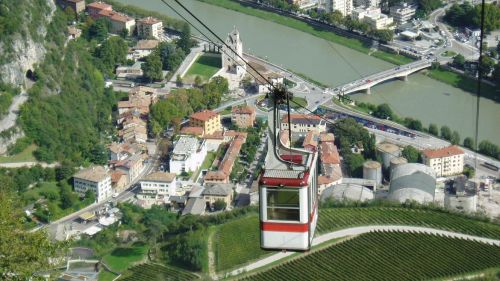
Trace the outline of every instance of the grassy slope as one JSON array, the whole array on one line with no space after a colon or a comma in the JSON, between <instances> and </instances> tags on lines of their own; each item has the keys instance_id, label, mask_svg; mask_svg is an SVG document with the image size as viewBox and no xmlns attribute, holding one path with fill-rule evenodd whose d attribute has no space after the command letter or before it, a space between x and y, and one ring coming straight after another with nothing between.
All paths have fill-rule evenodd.
<instances>
[{"instance_id":1,"label":"grassy slope","mask_svg":"<svg viewBox=\"0 0 500 281\"><path fill-rule=\"evenodd\" d=\"M185 78L189 80L190 79L194 81L195 76L199 76L204 81L208 81L221 67L220 57L204 55L201 55L195 62L186 73Z\"/></svg>"},{"instance_id":2,"label":"grassy slope","mask_svg":"<svg viewBox=\"0 0 500 281\"><path fill-rule=\"evenodd\" d=\"M119 280L128 281L133 281L166 280L177 280L175 281L194 280L199 279L199 276L187 271L174 267L148 263L149 264L142 264L131 268L123 274Z\"/></svg>"},{"instance_id":3,"label":"grassy slope","mask_svg":"<svg viewBox=\"0 0 500 281\"><path fill-rule=\"evenodd\" d=\"M271 269L249 277L243 280L395 280L424 280L460 274L464 272L477 271L500 266L500 247L477 242L424 234L404 233L379 233L375 232L362 235L332 247L317 251Z\"/></svg>"},{"instance_id":4,"label":"grassy slope","mask_svg":"<svg viewBox=\"0 0 500 281\"><path fill-rule=\"evenodd\" d=\"M118 276L108 271L104 271L104 270L99 273L98 278L99 281L111 281L113 280Z\"/></svg>"},{"instance_id":5,"label":"grassy slope","mask_svg":"<svg viewBox=\"0 0 500 281\"><path fill-rule=\"evenodd\" d=\"M482 222L477 220L469 219L459 215L425 210L397 208L333 208L331 209L320 209L320 213L317 231L317 235L323 233L356 226L369 225L410 225L430 227L474 235L500 239L500 225ZM238 266L271 252L261 250L259 245L260 235L257 216L249 216L221 226L217 229L216 250L216 270L227 270ZM252 241L252 243L240 243L240 241Z\"/></svg>"},{"instance_id":6,"label":"grassy slope","mask_svg":"<svg viewBox=\"0 0 500 281\"><path fill-rule=\"evenodd\" d=\"M104 262L114 271L121 272L125 270L133 264L142 260L143 260L144 256L147 252L148 248L146 245L138 245L127 248L123 247L114 249L111 253L103 257Z\"/></svg>"},{"instance_id":7,"label":"grassy slope","mask_svg":"<svg viewBox=\"0 0 500 281\"><path fill-rule=\"evenodd\" d=\"M33 153L36 149L38 147L34 144L32 144L18 154L11 156L0 156L0 163L4 163L23 162L27 162L36 161L35 156L34 158Z\"/></svg>"}]
</instances>

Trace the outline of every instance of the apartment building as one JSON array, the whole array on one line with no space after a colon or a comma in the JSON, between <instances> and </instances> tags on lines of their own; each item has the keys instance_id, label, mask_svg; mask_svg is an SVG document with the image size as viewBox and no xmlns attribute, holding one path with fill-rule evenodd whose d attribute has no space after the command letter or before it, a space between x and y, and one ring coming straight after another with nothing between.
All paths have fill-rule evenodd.
<instances>
[{"instance_id":1,"label":"apartment building","mask_svg":"<svg viewBox=\"0 0 500 281\"><path fill-rule=\"evenodd\" d=\"M256 108L248 105L243 105L245 106L235 106L232 108L231 115L231 122L240 128L246 128L253 127L256 117Z\"/></svg>"},{"instance_id":2,"label":"apartment building","mask_svg":"<svg viewBox=\"0 0 500 281\"><path fill-rule=\"evenodd\" d=\"M326 5L326 9L331 12L335 11L339 11L344 17L347 16L351 15L353 8L353 0L327 0Z\"/></svg>"},{"instance_id":3,"label":"apartment building","mask_svg":"<svg viewBox=\"0 0 500 281\"><path fill-rule=\"evenodd\" d=\"M99 13L102 11L107 11L111 12L112 10L112 6L106 3L102 2L95 2L88 4L86 7L88 14L94 19L98 19L99 17Z\"/></svg>"},{"instance_id":4,"label":"apartment building","mask_svg":"<svg viewBox=\"0 0 500 281\"><path fill-rule=\"evenodd\" d=\"M211 135L217 132L222 132L222 127L220 119L220 115L216 112L208 110L203 110L195 113L190 116L190 122L189 122L191 127L203 127L205 135Z\"/></svg>"},{"instance_id":5,"label":"apartment building","mask_svg":"<svg viewBox=\"0 0 500 281\"><path fill-rule=\"evenodd\" d=\"M97 14L97 18L108 18L111 23L111 27L109 31L111 33L119 34L125 30L127 31L128 35L132 34L136 24L135 19L124 14L113 11L106 10L102 10Z\"/></svg>"},{"instance_id":6,"label":"apartment building","mask_svg":"<svg viewBox=\"0 0 500 281\"><path fill-rule=\"evenodd\" d=\"M393 18L386 15L382 13L380 8L372 7L360 7L353 10L352 14L352 18L365 23L369 24L372 29L387 29L394 23Z\"/></svg>"},{"instance_id":7,"label":"apartment building","mask_svg":"<svg viewBox=\"0 0 500 281\"><path fill-rule=\"evenodd\" d=\"M319 131L320 133L326 131L326 122L319 117L314 115L298 114L290 114L290 118L291 128L292 133L306 133L314 129ZM281 122L281 130L288 130L288 115L283 115Z\"/></svg>"},{"instance_id":8,"label":"apartment building","mask_svg":"<svg viewBox=\"0 0 500 281\"><path fill-rule=\"evenodd\" d=\"M452 145L444 148L432 150L423 150L422 155L423 163L433 169L438 177L449 176L462 173L464 165L464 151L456 145Z\"/></svg>"},{"instance_id":9,"label":"apartment building","mask_svg":"<svg viewBox=\"0 0 500 281\"><path fill-rule=\"evenodd\" d=\"M196 137L190 136L181 136L176 142L170 158L170 172L172 173L179 174L185 172L192 172L199 168L203 162L207 154L207 148L205 142L202 138L201 140Z\"/></svg>"},{"instance_id":10,"label":"apartment building","mask_svg":"<svg viewBox=\"0 0 500 281\"><path fill-rule=\"evenodd\" d=\"M144 177L140 180L141 191L137 195L138 200L146 200L153 201L156 203L170 203L170 197L176 195L176 174L172 173L159 172L155 172Z\"/></svg>"},{"instance_id":11,"label":"apartment building","mask_svg":"<svg viewBox=\"0 0 500 281\"><path fill-rule=\"evenodd\" d=\"M415 5L412 5L407 3L404 3L390 7L390 14L398 24L403 24L411 20L414 16L416 12L417 8Z\"/></svg>"},{"instance_id":12,"label":"apartment building","mask_svg":"<svg viewBox=\"0 0 500 281\"><path fill-rule=\"evenodd\" d=\"M141 38L149 38L154 37L152 38L160 39L160 38L163 33L163 22L153 17L147 17L141 19L137 21L137 35Z\"/></svg>"},{"instance_id":13,"label":"apartment building","mask_svg":"<svg viewBox=\"0 0 500 281\"><path fill-rule=\"evenodd\" d=\"M112 190L111 177L108 172L104 167L100 166L94 166L89 168L81 170L73 176L73 180L74 190L82 196L89 190L95 193L97 202L101 202L113 195Z\"/></svg>"}]
</instances>

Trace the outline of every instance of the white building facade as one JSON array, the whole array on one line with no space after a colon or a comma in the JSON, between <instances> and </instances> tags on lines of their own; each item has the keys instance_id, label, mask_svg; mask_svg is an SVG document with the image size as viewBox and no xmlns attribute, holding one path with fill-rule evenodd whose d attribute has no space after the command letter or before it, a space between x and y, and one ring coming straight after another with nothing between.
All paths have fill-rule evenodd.
<instances>
[{"instance_id":1,"label":"white building facade","mask_svg":"<svg viewBox=\"0 0 500 281\"><path fill-rule=\"evenodd\" d=\"M416 6L406 3L402 3L402 4L390 7L390 14L398 24L403 24L409 21L413 18L415 14L417 9Z\"/></svg>"},{"instance_id":2,"label":"white building facade","mask_svg":"<svg viewBox=\"0 0 500 281\"><path fill-rule=\"evenodd\" d=\"M185 172L192 172L199 168L203 162L207 154L207 149L205 141L192 136L181 136L177 141L173 150L169 164L170 164L170 172L172 173L179 174Z\"/></svg>"},{"instance_id":3,"label":"white building facade","mask_svg":"<svg viewBox=\"0 0 500 281\"><path fill-rule=\"evenodd\" d=\"M457 146L453 145L448 147L443 148L434 150L424 150L422 154L423 163L433 169L438 177L444 177L459 174L463 172L464 162L464 151Z\"/></svg>"},{"instance_id":4,"label":"white building facade","mask_svg":"<svg viewBox=\"0 0 500 281\"><path fill-rule=\"evenodd\" d=\"M74 190L82 196L89 190L95 193L97 202L101 202L112 196L112 192L111 177L107 172L105 168L100 166L96 166L79 171L76 175L75 173L73 181L74 186Z\"/></svg>"},{"instance_id":5,"label":"white building facade","mask_svg":"<svg viewBox=\"0 0 500 281\"><path fill-rule=\"evenodd\" d=\"M386 15L382 13L380 8L372 7L360 7L353 10L352 14L352 18L365 23L369 24L372 29L386 29L390 27L393 23L393 18Z\"/></svg>"},{"instance_id":6,"label":"white building facade","mask_svg":"<svg viewBox=\"0 0 500 281\"><path fill-rule=\"evenodd\" d=\"M176 179L176 175L172 173L156 172L146 176L140 180L141 190L137 195L137 198L141 200L152 200L156 202L166 203L170 203L170 197L176 195L176 187L177 183Z\"/></svg>"},{"instance_id":7,"label":"white building facade","mask_svg":"<svg viewBox=\"0 0 500 281\"><path fill-rule=\"evenodd\" d=\"M353 8L353 0L327 0L326 5L326 10L331 12L335 11L339 11L344 17L347 16L351 15Z\"/></svg>"},{"instance_id":8,"label":"white building facade","mask_svg":"<svg viewBox=\"0 0 500 281\"><path fill-rule=\"evenodd\" d=\"M230 72L234 73L238 75L243 75L246 70L246 63L239 57L243 57L243 45L240 36L239 31L235 28L232 32L228 34L225 42L230 48L226 47L226 45L223 46L223 51L221 55L222 61L222 67L226 70ZM235 51L237 54L236 56Z\"/></svg>"}]
</instances>

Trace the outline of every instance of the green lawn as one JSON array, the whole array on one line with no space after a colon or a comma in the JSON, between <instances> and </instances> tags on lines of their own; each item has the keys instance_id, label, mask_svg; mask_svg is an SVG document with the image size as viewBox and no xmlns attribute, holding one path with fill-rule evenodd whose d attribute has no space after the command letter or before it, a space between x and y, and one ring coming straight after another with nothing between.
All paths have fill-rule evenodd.
<instances>
[{"instance_id":1,"label":"green lawn","mask_svg":"<svg viewBox=\"0 0 500 281\"><path fill-rule=\"evenodd\" d=\"M394 54L386 52L380 51L376 51L371 54L372 56L380 59L397 65L401 65L409 63L413 61L414 61L414 59L398 54Z\"/></svg>"},{"instance_id":2,"label":"green lawn","mask_svg":"<svg viewBox=\"0 0 500 281\"><path fill-rule=\"evenodd\" d=\"M457 53L452 51L448 51L448 50L444 52L440 55L446 57L455 57L453 56L457 55Z\"/></svg>"},{"instance_id":3,"label":"green lawn","mask_svg":"<svg viewBox=\"0 0 500 281\"><path fill-rule=\"evenodd\" d=\"M34 158L33 153L36 149L38 147L34 144L32 144L18 154L11 156L0 156L0 163L22 162L27 162L36 161L35 156Z\"/></svg>"},{"instance_id":4,"label":"green lawn","mask_svg":"<svg viewBox=\"0 0 500 281\"><path fill-rule=\"evenodd\" d=\"M111 253L104 256L103 260L110 268L112 270L116 272L120 272L124 271L135 263L143 260L148 249L148 245L138 244L131 247L121 247L114 249Z\"/></svg>"},{"instance_id":5,"label":"green lawn","mask_svg":"<svg viewBox=\"0 0 500 281\"><path fill-rule=\"evenodd\" d=\"M441 69L432 69L427 72L428 76L439 81L446 83L463 90L474 94L477 90L477 81L474 79L458 73ZM496 95L496 87L483 83L481 87L482 91L481 96L491 99L497 102L500 102L500 95Z\"/></svg>"},{"instance_id":6,"label":"green lawn","mask_svg":"<svg viewBox=\"0 0 500 281\"><path fill-rule=\"evenodd\" d=\"M187 82L194 82L195 77L198 76L205 82L209 80L213 75L221 69L221 60L220 56L216 56L207 54L204 54L197 58L197 59L189 69L183 78Z\"/></svg>"},{"instance_id":7,"label":"green lawn","mask_svg":"<svg viewBox=\"0 0 500 281\"><path fill-rule=\"evenodd\" d=\"M217 271L227 270L255 259L267 254L274 253L269 251L265 251L260 248L259 242L260 240L258 227L259 223L259 219L257 215L253 215L221 225L216 230L214 242L215 260L215 267Z\"/></svg>"},{"instance_id":8,"label":"green lawn","mask_svg":"<svg viewBox=\"0 0 500 281\"><path fill-rule=\"evenodd\" d=\"M293 97L292 102L290 102L290 107L296 109L300 108L301 107L306 107L308 104L306 99L305 98L297 97Z\"/></svg>"},{"instance_id":9,"label":"green lawn","mask_svg":"<svg viewBox=\"0 0 500 281\"><path fill-rule=\"evenodd\" d=\"M207 154L205 158L203 163L202 163L201 167L202 171L204 169L209 169L214 161L216 156L216 152L210 151L212 152L207 152Z\"/></svg>"},{"instance_id":10,"label":"green lawn","mask_svg":"<svg viewBox=\"0 0 500 281\"><path fill-rule=\"evenodd\" d=\"M98 278L99 281L110 281L114 280L117 276L117 275L108 271L107 271L104 270L100 272Z\"/></svg>"},{"instance_id":11,"label":"green lawn","mask_svg":"<svg viewBox=\"0 0 500 281\"><path fill-rule=\"evenodd\" d=\"M478 242L424 234L388 232L375 232L364 234L336 245L305 255L262 272L247 277L240 280L264 281L281 280L293 281L310 280L371 280L424 280L454 276L468 272L474 272L500 266L500 247Z\"/></svg>"},{"instance_id":12,"label":"green lawn","mask_svg":"<svg viewBox=\"0 0 500 281\"><path fill-rule=\"evenodd\" d=\"M320 209L316 235L350 227L369 225L408 225L429 227L496 239L500 239L500 225L467 218L460 215L437 211L416 209L380 207L371 207L367 208L328 208ZM216 259L216 270L222 271L237 267L272 252L260 250L260 237L258 216L252 215L219 226L216 231L215 247ZM251 243L240 243L240 241L251 241Z\"/></svg>"}]
</instances>

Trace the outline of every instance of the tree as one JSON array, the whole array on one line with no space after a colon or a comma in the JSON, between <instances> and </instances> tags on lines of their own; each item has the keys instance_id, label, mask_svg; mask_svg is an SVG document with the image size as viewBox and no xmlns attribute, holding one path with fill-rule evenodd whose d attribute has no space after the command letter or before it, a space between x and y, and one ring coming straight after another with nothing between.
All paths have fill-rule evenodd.
<instances>
[{"instance_id":1,"label":"tree","mask_svg":"<svg viewBox=\"0 0 500 281\"><path fill-rule=\"evenodd\" d=\"M190 28L188 24L184 24L182 28L180 38L177 43L178 46L187 54L191 53L190 52L190 49L192 45L191 37L191 33Z\"/></svg>"},{"instance_id":2,"label":"tree","mask_svg":"<svg viewBox=\"0 0 500 281\"><path fill-rule=\"evenodd\" d=\"M70 7L69 6L64 9L64 13L65 13L68 20L70 21L74 21L76 18L76 14L74 10Z\"/></svg>"},{"instance_id":3,"label":"tree","mask_svg":"<svg viewBox=\"0 0 500 281\"><path fill-rule=\"evenodd\" d=\"M78 204L79 200L78 195L72 191L71 186L70 186L65 182L62 181L58 183L58 185L60 189L61 207L62 209L66 209L71 208Z\"/></svg>"},{"instance_id":4,"label":"tree","mask_svg":"<svg viewBox=\"0 0 500 281\"><path fill-rule=\"evenodd\" d=\"M201 77L197 75L194 80L194 86L196 87L200 87L202 83L202 81Z\"/></svg>"},{"instance_id":5,"label":"tree","mask_svg":"<svg viewBox=\"0 0 500 281\"><path fill-rule=\"evenodd\" d=\"M185 57L185 53L182 48L177 48L175 44L164 42L163 42L157 47L157 51L161 58L164 70L173 70L177 69L180 64L181 64Z\"/></svg>"},{"instance_id":6,"label":"tree","mask_svg":"<svg viewBox=\"0 0 500 281\"><path fill-rule=\"evenodd\" d=\"M470 137L466 137L463 141L464 148L465 147L470 149L474 149L474 140Z\"/></svg>"},{"instance_id":7,"label":"tree","mask_svg":"<svg viewBox=\"0 0 500 281\"><path fill-rule=\"evenodd\" d=\"M178 87L182 87L183 85L183 81L182 77L178 74L176 78L176 86Z\"/></svg>"},{"instance_id":8,"label":"tree","mask_svg":"<svg viewBox=\"0 0 500 281\"><path fill-rule=\"evenodd\" d=\"M59 181L69 179L74 173L74 164L66 160L65 160L61 162L61 165L56 168L55 173L56 180Z\"/></svg>"},{"instance_id":9,"label":"tree","mask_svg":"<svg viewBox=\"0 0 500 281\"><path fill-rule=\"evenodd\" d=\"M162 67L162 63L161 59L159 55L155 53L152 53L152 54L146 57L146 61L141 66L142 71L143 69L143 74L144 78L145 78L151 82L156 80L160 80L163 78Z\"/></svg>"},{"instance_id":10,"label":"tree","mask_svg":"<svg viewBox=\"0 0 500 281\"><path fill-rule=\"evenodd\" d=\"M479 143L478 149L480 153L499 159L500 157L499 153L500 153L499 147L489 141L485 140L484 140Z\"/></svg>"},{"instance_id":11,"label":"tree","mask_svg":"<svg viewBox=\"0 0 500 281\"><path fill-rule=\"evenodd\" d=\"M219 200L221 199L214 201L214 210L217 211L223 210L227 207L227 203L223 200Z\"/></svg>"},{"instance_id":12,"label":"tree","mask_svg":"<svg viewBox=\"0 0 500 281\"><path fill-rule=\"evenodd\" d=\"M452 137L452 133L450 128L447 126L445 125L441 127L440 134L443 139L450 141Z\"/></svg>"},{"instance_id":13,"label":"tree","mask_svg":"<svg viewBox=\"0 0 500 281\"><path fill-rule=\"evenodd\" d=\"M388 104L384 103L379 105L378 105L376 110L373 113L374 116L378 118L385 119L393 119L393 114L392 110Z\"/></svg>"},{"instance_id":14,"label":"tree","mask_svg":"<svg viewBox=\"0 0 500 281\"><path fill-rule=\"evenodd\" d=\"M429 125L428 132L433 135L436 136L438 136L439 135L438 126L432 123L430 124Z\"/></svg>"},{"instance_id":15,"label":"tree","mask_svg":"<svg viewBox=\"0 0 500 281\"><path fill-rule=\"evenodd\" d=\"M469 179L473 178L475 175L475 169L471 167L467 166L465 166L463 170L463 174Z\"/></svg>"},{"instance_id":16,"label":"tree","mask_svg":"<svg viewBox=\"0 0 500 281\"><path fill-rule=\"evenodd\" d=\"M111 24L109 20L105 18L101 18L91 23L86 32L86 38L89 40L95 39L99 42L102 41L107 38L109 29Z\"/></svg>"},{"instance_id":17,"label":"tree","mask_svg":"<svg viewBox=\"0 0 500 281\"><path fill-rule=\"evenodd\" d=\"M488 76L493 69L495 65L495 64L494 60L487 56L482 55L482 63L479 64L480 72L481 70L482 75L487 76Z\"/></svg>"},{"instance_id":18,"label":"tree","mask_svg":"<svg viewBox=\"0 0 500 281\"><path fill-rule=\"evenodd\" d=\"M500 28L500 7L493 3L488 3L484 5L484 28L486 32L489 32ZM476 5L473 10L472 21L475 26L480 26L481 22L481 5Z\"/></svg>"},{"instance_id":19,"label":"tree","mask_svg":"<svg viewBox=\"0 0 500 281\"><path fill-rule=\"evenodd\" d=\"M461 54L457 54L453 59L453 64L455 67L463 69L465 64L465 57Z\"/></svg>"},{"instance_id":20,"label":"tree","mask_svg":"<svg viewBox=\"0 0 500 281\"><path fill-rule=\"evenodd\" d=\"M402 156L407 159L408 163L416 163L420 162L420 152L414 147L410 145L407 145L402 151Z\"/></svg>"},{"instance_id":21,"label":"tree","mask_svg":"<svg viewBox=\"0 0 500 281\"><path fill-rule=\"evenodd\" d=\"M493 81L497 84L495 85L500 86L500 63L497 63L495 66L495 68L493 72Z\"/></svg>"},{"instance_id":22,"label":"tree","mask_svg":"<svg viewBox=\"0 0 500 281\"><path fill-rule=\"evenodd\" d=\"M373 35L380 40L384 42L389 42L393 40L394 35L394 31L389 29L384 29L382 30L376 30L372 32Z\"/></svg>"},{"instance_id":23,"label":"tree","mask_svg":"<svg viewBox=\"0 0 500 281\"><path fill-rule=\"evenodd\" d=\"M362 155L358 154L351 153L345 157L345 164L348 170L350 177L362 177L363 169L363 165L365 161L364 157Z\"/></svg>"},{"instance_id":24,"label":"tree","mask_svg":"<svg viewBox=\"0 0 500 281\"><path fill-rule=\"evenodd\" d=\"M460 142L460 136L458 132L457 131L453 131L452 135L451 136L450 142L455 145L459 144Z\"/></svg>"},{"instance_id":25,"label":"tree","mask_svg":"<svg viewBox=\"0 0 500 281\"><path fill-rule=\"evenodd\" d=\"M67 244L59 242L51 242L46 231L26 231L23 224L25 219L22 214L21 209L17 207L19 201L9 194L4 191L0 191L0 231L0 252L2 257L0 264L0 275L8 280L29 280L33 278L33 273L50 268L50 261L55 258L59 258L64 254Z\"/></svg>"},{"instance_id":26,"label":"tree","mask_svg":"<svg viewBox=\"0 0 500 281\"><path fill-rule=\"evenodd\" d=\"M97 144L92 148L91 153L92 154L88 157L92 163L103 165L107 164L108 158L108 153L106 148L101 144Z\"/></svg>"}]
</instances>

